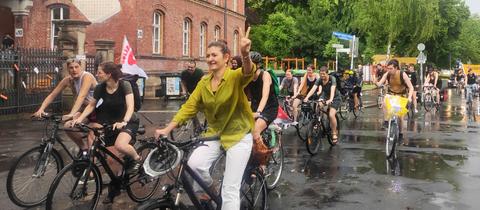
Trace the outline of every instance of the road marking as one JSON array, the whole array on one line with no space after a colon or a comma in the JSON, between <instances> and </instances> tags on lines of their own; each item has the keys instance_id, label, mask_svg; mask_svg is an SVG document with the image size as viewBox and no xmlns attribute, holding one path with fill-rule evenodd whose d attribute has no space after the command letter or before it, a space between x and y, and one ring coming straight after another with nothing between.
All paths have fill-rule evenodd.
<instances>
[{"instance_id":1,"label":"road marking","mask_svg":"<svg viewBox=\"0 0 480 210\"><path fill-rule=\"evenodd\" d=\"M144 110L142 111L138 111L138 113L175 113L179 111L177 110Z\"/></svg>"}]
</instances>

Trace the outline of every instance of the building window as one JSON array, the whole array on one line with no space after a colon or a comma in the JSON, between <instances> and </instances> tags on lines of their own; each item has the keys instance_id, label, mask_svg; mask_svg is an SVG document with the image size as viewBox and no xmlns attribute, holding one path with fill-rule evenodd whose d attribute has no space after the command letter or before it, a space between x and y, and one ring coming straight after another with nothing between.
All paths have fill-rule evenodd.
<instances>
[{"instance_id":1,"label":"building window","mask_svg":"<svg viewBox=\"0 0 480 210\"><path fill-rule=\"evenodd\" d=\"M238 0L233 0L233 11L237 12L238 2Z\"/></svg>"},{"instance_id":2,"label":"building window","mask_svg":"<svg viewBox=\"0 0 480 210\"><path fill-rule=\"evenodd\" d=\"M152 23L153 29L153 53L156 54L162 54L163 48L163 29L163 14L159 12L155 12L153 15L153 25Z\"/></svg>"},{"instance_id":3,"label":"building window","mask_svg":"<svg viewBox=\"0 0 480 210\"><path fill-rule=\"evenodd\" d=\"M199 56L201 57L205 57L206 52L207 28L207 24L204 22L202 22L200 26L200 41Z\"/></svg>"},{"instance_id":4,"label":"building window","mask_svg":"<svg viewBox=\"0 0 480 210\"><path fill-rule=\"evenodd\" d=\"M233 43L233 54L234 56L238 55L238 47L239 37L239 33L236 29L234 32Z\"/></svg>"},{"instance_id":5,"label":"building window","mask_svg":"<svg viewBox=\"0 0 480 210\"><path fill-rule=\"evenodd\" d=\"M55 22L55 20L60 20L69 19L69 8L64 6L59 6L51 8L51 49L56 49L57 47L57 43L59 32L59 28Z\"/></svg>"},{"instance_id":6,"label":"building window","mask_svg":"<svg viewBox=\"0 0 480 210\"><path fill-rule=\"evenodd\" d=\"M215 26L214 35L214 40L217 41L220 39L220 34L221 30L220 26L216 25L218 26Z\"/></svg>"},{"instance_id":7,"label":"building window","mask_svg":"<svg viewBox=\"0 0 480 210\"><path fill-rule=\"evenodd\" d=\"M183 24L183 56L189 56L190 50L190 38L191 20L187 18L185 18Z\"/></svg>"}]
</instances>

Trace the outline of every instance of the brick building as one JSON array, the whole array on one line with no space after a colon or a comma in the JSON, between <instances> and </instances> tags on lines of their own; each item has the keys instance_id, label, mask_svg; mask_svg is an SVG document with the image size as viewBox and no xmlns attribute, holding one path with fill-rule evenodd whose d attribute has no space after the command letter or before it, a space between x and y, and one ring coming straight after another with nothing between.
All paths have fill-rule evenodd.
<instances>
[{"instance_id":1,"label":"brick building","mask_svg":"<svg viewBox=\"0 0 480 210\"><path fill-rule=\"evenodd\" d=\"M95 55L96 51L95 40L110 40L114 42L114 49L115 61L119 60L123 37L126 35L136 55L138 64L150 75L155 75L161 72L176 72L183 69L185 60L196 59L199 67L206 69L205 57L207 44L211 41L218 39L225 39L234 54L239 54L239 29L245 27L245 0L100 0L1 0L0 5L0 39L6 34L15 35L16 46L40 48L56 48L58 36L58 28L52 20L73 19L92 22L86 29L86 38L85 51L87 55ZM158 82L154 79L147 83L154 84Z\"/></svg>"}]
</instances>

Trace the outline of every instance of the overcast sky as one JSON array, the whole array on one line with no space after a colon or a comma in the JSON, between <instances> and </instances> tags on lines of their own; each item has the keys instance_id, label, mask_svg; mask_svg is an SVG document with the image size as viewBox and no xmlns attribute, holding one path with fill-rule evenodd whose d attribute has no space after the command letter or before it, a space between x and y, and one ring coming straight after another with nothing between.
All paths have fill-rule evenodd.
<instances>
[{"instance_id":1,"label":"overcast sky","mask_svg":"<svg viewBox=\"0 0 480 210\"><path fill-rule=\"evenodd\" d=\"M465 0L466 3L469 7L472 14L475 13L480 14L480 1L478 0Z\"/></svg>"}]
</instances>

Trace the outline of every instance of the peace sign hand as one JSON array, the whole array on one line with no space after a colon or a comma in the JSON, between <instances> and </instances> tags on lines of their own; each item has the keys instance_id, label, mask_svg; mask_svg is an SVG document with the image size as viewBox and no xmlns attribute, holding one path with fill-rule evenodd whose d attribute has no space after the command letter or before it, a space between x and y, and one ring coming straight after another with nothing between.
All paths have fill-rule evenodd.
<instances>
[{"instance_id":1,"label":"peace sign hand","mask_svg":"<svg viewBox=\"0 0 480 210\"><path fill-rule=\"evenodd\" d=\"M244 37L243 34L242 28L240 28L240 37L241 35L240 46L241 52L243 57L249 56L249 54L251 47L251 40L249 39L250 27L248 27L246 32Z\"/></svg>"}]
</instances>

